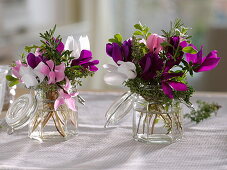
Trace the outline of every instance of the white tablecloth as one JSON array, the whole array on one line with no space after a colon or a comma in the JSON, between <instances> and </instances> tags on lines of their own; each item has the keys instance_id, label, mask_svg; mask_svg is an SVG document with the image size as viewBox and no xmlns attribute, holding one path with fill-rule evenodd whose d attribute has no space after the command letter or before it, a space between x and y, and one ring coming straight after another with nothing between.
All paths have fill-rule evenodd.
<instances>
[{"instance_id":1,"label":"white tablecloth","mask_svg":"<svg viewBox=\"0 0 227 170\"><path fill-rule=\"evenodd\" d=\"M209 101L215 101L220 103L223 107L215 118L215 116L197 125L192 123L187 122L185 126L185 138L181 141L169 145L157 144L146 144L134 141L132 138L132 124L131 120L132 114L128 115L117 127L106 129L102 128L105 122L105 112L114 99L120 95L120 93L86 93L81 95L86 99L86 106L80 106L79 111L79 135L67 141L50 143L40 143L27 137L27 129L25 128L12 135L7 135L4 131L0 130L0 169L93 169L130 169L128 170L163 169L184 170L188 169L197 170L208 170L227 169L227 95L207 94L201 94L194 96L193 101L199 98Z\"/></svg>"}]
</instances>

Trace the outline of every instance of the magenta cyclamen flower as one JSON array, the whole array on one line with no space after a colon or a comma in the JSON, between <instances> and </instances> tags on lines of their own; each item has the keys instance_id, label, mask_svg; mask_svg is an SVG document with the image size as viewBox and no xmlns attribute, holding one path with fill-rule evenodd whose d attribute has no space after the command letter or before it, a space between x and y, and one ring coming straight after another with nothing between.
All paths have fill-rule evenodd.
<instances>
[{"instance_id":1,"label":"magenta cyclamen flower","mask_svg":"<svg viewBox=\"0 0 227 170\"><path fill-rule=\"evenodd\" d=\"M56 42L59 43L57 47L56 49L60 54L64 49L64 45L61 41L57 39ZM61 42L59 42L59 41L60 41Z\"/></svg>"},{"instance_id":2,"label":"magenta cyclamen flower","mask_svg":"<svg viewBox=\"0 0 227 170\"><path fill-rule=\"evenodd\" d=\"M180 91L187 91L188 89L186 84L179 82L171 80L171 78L178 77L184 76L183 75L183 73L169 73L165 72L167 73L163 73L161 77L161 83L162 89L165 95L166 95L170 98L172 99L174 98L173 91L173 90Z\"/></svg>"},{"instance_id":3,"label":"magenta cyclamen flower","mask_svg":"<svg viewBox=\"0 0 227 170\"><path fill-rule=\"evenodd\" d=\"M217 51L215 50L211 51L207 56L203 57L203 46L201 46L200 52L199 50L197 54L192 54L186 53L186 59L189 64L193 67L193 71L198 72L208 71L214 69L218 64L220 60L220 57L217 56ZM196 47L192 44L188 44L185 42L181 42L182 46L191 46L196 49Z\"/></svg>"},{"instance_id":4,"label":"magenta cyclamen flower","mask_svg":"<svg viewBox=\"0 0 227 170\"><path fill-rule=\"evenodd\" d=\"M117 43L112 43L112 44L110 43L106 44L106 52L108 56L109 54L110 58L111 56L117 65L118 60L119 61L123 61L125 62L132 61L131 56L131 51L132 43L130 39L125 41L124 41L122 45L120 45Z\"/></svg>"},{"instance_id":5,"label":"magenta cyclamen flower","mask_svg":"<svg viewBox=\"0 0 227 170\"><path fill-rule=\"evenodd\" d=\"M161 43L165 41L165 38L161 36L160 36L157 34L151 34L147 39L146 43L148 48L149 48L150 52L153 53L158 54L163 48L161 45Z\"/></svg>"},{"instance_id":6,"label":"magenta cyclamen flower","mask_svg":"<svg viewBox=\"0 0 227 170\"><path fill-rule=\"evenodd\" d=\"M82 50L79 58L78 59L74 59L71 64L71 66L81 65L82 66L85 68L91 70L89 71L94 71L94 72L98 70L98 69L95 65L99 64L99 60L95 60L91 61L92 57L92 52L88 50Z\"/></svg>"}]
</instances>

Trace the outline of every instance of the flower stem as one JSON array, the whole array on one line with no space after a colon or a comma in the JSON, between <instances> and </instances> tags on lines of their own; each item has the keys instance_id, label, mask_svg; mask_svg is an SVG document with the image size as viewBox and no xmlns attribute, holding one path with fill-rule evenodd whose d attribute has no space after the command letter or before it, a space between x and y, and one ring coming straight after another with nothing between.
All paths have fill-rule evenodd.
<instances>
[{"instance_id":1,"label":"flower stem","mask_svg":"<svg viewBox=\"0 0 227 170\"><path fill-rule=\"evenodd\" d=\"M153 134L154 133L154 129L155 121L157 117L157 115L156 113L152 124L151 130L151 134Z\"/></svg>"}]
</instances>

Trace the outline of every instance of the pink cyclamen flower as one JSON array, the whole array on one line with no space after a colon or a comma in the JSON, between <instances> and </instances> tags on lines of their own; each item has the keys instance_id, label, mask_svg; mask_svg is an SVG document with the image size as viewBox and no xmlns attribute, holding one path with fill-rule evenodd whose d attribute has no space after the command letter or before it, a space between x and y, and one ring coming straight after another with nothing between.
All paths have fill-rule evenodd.
<instances>
[{"instance_id":1,"label":"pink cyclamen flower","mask_svg":"<svg viewBox=\"0 0 227 170\"><path fill-rule=\"evenodd\" d=\"M149 48L150 52L153 53L158 54L163 48L161 45L161 43L165 41L165 38L161 36L160 36L157 34L151 34L147 39L146 43L148 48Z\"/></svg>"},{"instance_id":2,"label":"pink cyclamen flower","mask_svg":"<svg viewBox=\"0 0 227 170\"><path fill-rule=\"evenodd\" d=\"M19 72L20 72L20 70L21 66L22 66L26 67L27 65L26 64L22 64L20 60L16 61L16 66L12 68L12 72L14 76L20 79L22 77Z\"/></svg>"},{"instance_id":3,"label":"pink cyclamen flower","mask_svg":"<svg viewBox=\"0 0 227 170\"><path fill-rule=\"evenodd\" d=\"M71 85L68 78L66 76L65 80L66 78L66 85L63 87L64 88L59 90L59 95L57 99L55 101L54 105L54 109L57 110L59 106L64 105L62 104L66 104L71 110L75 111L77 110L76 108L75 101L73 97L77 96L79 94L78 92L74 93L75 92L71 93L67 92L70 90L71 86Z\"/></svg>"},{"instance_id":4,"label":"pink cyclamen flower","mask_svg":"<svg viewBox=\"0 0 227 170\"><path fill-rule=\"evenodd\" d=\"M62 104L66 104L68 107L70 109L74 111L78 110L76 108L75 101L73 97L77 96L79 94L77 93L73 93L71 94L65 93L63 89L62 89L60 90L59 91L59 96L55 101L54 105L54 109L57 110L59 106L64 105Z\"/></svg>"},{"instance_id":5,"label":"pink cyclamen flower","mask_svg":"<svg viewBox=\"0 0 227 170\"><path fill-rule=\"evenodd\" d=\"M59 65L55 65L53 61L52 60L48 60L48 61L45 62L47 63L40 62L38 66L37 66L42 74L43 74L48 77L49 81L48 79L48 84L56 84L54 83L59 82L63 80L64 80L65 76L65 72L64 74L65 68L65 64L63 63Z\"/></svg>"},{"instance_id":6,"label":"pink cyclamen flower","mask_svg":"<svg viewBox=\"0 0 227 170\"><path fill-rule=\"evenodd\" d=\"M38 56L42 56L43 55L43 51L42 53L40 48L37 48L34 54L34 55L38 57Z\"/></svg>"}]
</instances>

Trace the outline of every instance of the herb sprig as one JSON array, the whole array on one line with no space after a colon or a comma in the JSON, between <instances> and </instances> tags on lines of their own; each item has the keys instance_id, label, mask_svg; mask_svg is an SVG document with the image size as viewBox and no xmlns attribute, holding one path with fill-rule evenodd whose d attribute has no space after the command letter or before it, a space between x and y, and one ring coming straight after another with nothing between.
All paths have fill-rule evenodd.
<instances>
[{"instance_id":1,"label":"herb sprig","mask_svg":"<svg viewBox=\"0 0 227 170\"><path fill-rule=\"evenodd\" d=\"M194 110L191 111L191 112L184 115L185 118L188 118L193 122L199 123L204 120L212 116L212 114L216 115L218 110L222 107L219 104L215 103L210 103L203 101L200 100L196 101L196 102L198 106L198 108Z\"/></svg>"}]
</instances>

